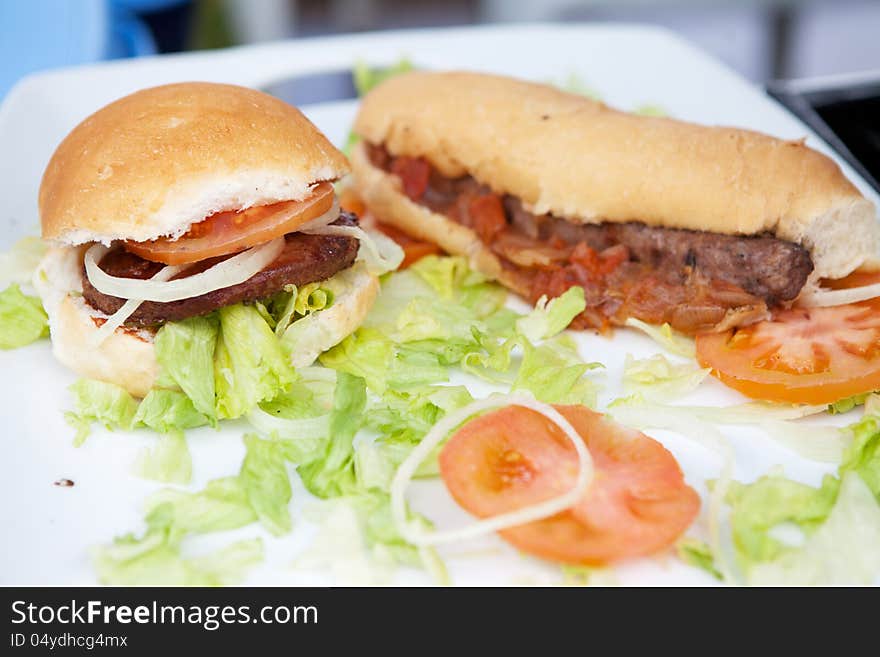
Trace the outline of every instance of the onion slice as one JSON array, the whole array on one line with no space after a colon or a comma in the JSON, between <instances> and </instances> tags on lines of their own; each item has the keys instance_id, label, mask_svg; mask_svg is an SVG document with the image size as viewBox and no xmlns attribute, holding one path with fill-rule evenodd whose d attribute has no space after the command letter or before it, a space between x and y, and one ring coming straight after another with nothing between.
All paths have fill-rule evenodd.
<instances>
[{"instance_id":1,"label":"onion slice","mask_svg":"<svg viewBox=\"0 0 880 657\"><path fill-rule=\"evenodd\" d=\"M135 299L143 301L168 302L194 297L244 282L262 270L278 257L284 247L285 237L280 237L263 245L249 249L217 264L202 272L181 279L165 281L150 279L133 279L111 276L99 268L98 263L109 249L101 244L96 244L89 248L85 255L84 262L89 281L101 293L125 299Z\"/></svg>"},{"instance_id":2,"label":"onion slice","mask_svg":"<svg viewBox=\"0 0 880 657\"><path fill-rule=\"evenodd\" d=\"M435 425L400 465L392 481L390 493L393 522L400 533L410 543L422 547L465 540L536 521L556 514L574 506L583 496L592 480L594 471L592 459L583 439L567 420L551 406L523 394L492 397L476 401L446 416ZM407 521L405 496L406 488L420 464L441 441L454 429L472 416L482 411L510 405L522 406L540 413L559 426L572 443L578 456L578 472L574 486L568 492L542 502L474 522L468 526L443 532L426 532L420 527Z\"/></svg>"},{"instance_id":3,"label":"onion slice","mask_svg":"<svg viewBox=\"0 0 880 657\"><path fill-rule=\"evenodd\" d=\"M371 234L357 226L347 226L328 225L318 228L305 228L299 232L317 235L335 235L351 237L359 240L366 253L359 251L358 259L365 261L369 273L377 275L396 270L403 260L405 254L402 248L393 240L379 233Z\"/></svg>"},{"instance_id":4,"label":"onion slice","mask_svg":"<svg viewBox=\"0 0 880 657\"><path fill-rule=\"evenodd\" d=\"M114 313L105 322L91 338L91 342L92 346L97 347L102 343L133 314L144 301L141 299L129 299ZM179 265L177 266L166 266L148 280L162 282L166 281L187 268L191 265Z\"/></svg>"},{"instance_id":5,"label":"onion slice","mask_svg":"<svg viewBox=\"0 0 880 657\"><path fill-rule=\"evenodd\" d=\"M797 305L803 307L829 307L850 304L873 299L880 296L880 282L858 287L830 290L818 287L804 290L797 301Z\"/></svg>"}]
</instances>

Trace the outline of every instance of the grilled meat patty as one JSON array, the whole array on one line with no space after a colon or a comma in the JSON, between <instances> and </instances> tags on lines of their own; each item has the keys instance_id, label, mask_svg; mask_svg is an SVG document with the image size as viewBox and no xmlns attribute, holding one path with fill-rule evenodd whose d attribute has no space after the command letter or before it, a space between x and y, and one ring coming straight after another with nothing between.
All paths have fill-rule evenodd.
<instances>
[{"instance_id":1,"label":"grilled meat patty","mask_svg":"<svg viewBox=\"0 0 880 657\"><path fill-rule=\"evenodd\" d=\"M270 265L242 283L191 298L170 302L144 302L126 322L127 325L148 326L205 314L224 306L265 298L281 290L285 285L293 284L298 286L327 279L352 265L358 253L359 243L357 239L343 236L315 235L294 232L286 235L284 249ZM117 277L141 279L149 279L166 265L146 260L121 248L107 254L98 265L107 273ZM124 299L104 294L94 288L83 269L82 282L84 299L92 307L108 315L113 314L125 303ZM177 278L195 274L231 256L222 256L197 263L180 274ZM343 212L333 225L358 225L355 215Z\"/></svg>"}]
</instances>

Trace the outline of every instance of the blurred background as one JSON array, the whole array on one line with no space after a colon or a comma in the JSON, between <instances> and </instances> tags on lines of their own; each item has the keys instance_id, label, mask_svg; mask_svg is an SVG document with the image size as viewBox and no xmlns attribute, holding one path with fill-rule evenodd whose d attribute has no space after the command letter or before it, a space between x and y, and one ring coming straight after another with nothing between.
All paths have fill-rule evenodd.
<instances>
[{"instance_id":1,"label":"blurred background","mask_svg":"<svg viewBox=\"0 0 880 657\"><path fill-rule=\"evenodd\" d=\"M114 59L358 31L530 21L625 21L666 26L708 51L754 81L807 77L880 69L880 0L541 0L119 0L0 0L0 99L22 75L44 69Z\"/></svg>"}]
</instances>

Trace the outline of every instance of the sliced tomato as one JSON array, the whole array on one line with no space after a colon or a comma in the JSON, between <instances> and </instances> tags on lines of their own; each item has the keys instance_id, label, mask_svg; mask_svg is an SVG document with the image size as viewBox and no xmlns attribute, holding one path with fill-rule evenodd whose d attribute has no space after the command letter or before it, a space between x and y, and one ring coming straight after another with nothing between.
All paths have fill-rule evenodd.
<instances>
[{"instance_id":1,"label":"sliced tomato","mask_svg":"<svg viewBox=\"0 0 880 657\"><path fill-rule=\"evenodd\" d=\"M499 532L503 538L525 552L550 560L576 564L597 564L655 553L673 544L693 521L701 505L697 493L685 483L677 461L661 444L639 432L621 426L583 406L555 406L584 439L593 460L596 474L583 499L572 509L548 518ZM574 448L558 426L538 412L518 406L509 406L466 423L445 445L439 456L441 474L451 494L461 506L478 517L489 517L556 497L572 488L577 474L577 457Z\"/></svg>"},{"instance_id":2,"label":"sliced tomato","mask_svg":"<svg viewBox=\"0 0 880 657\"><path fill-rule=\"evenodd\" d=\"M697 357L701 365L712 369L712 373L727 385L752 398L781 402L819 404L831 403L854 395L880 389L880 299L867 302L826 308L798 308L776 312L772 319L723 333L698 335L696 339Z\"/></svg>"},{"instance_id":3,"label":"sliced tomato","mask_svg":"<svg viewBox=\"0 0 880 657\"><path fill-rule=\"evenodd\" d=\"M424 257L442 253L441 248L436 244L419 240L398 229L395 227L380 221L375 221L375 226L386 235L394 240L404 251L404 258L398 269L405 269Z\"/></svg>"},{"instance_id":4,"label":"sliced tomato","mask_svg":"<svg viewBox=\"0 0 880 657\"><path fill-rule=\"evenodd\" d=\"M254 207L244 210L217 213L192 226L188 232L176 240L165 238L144 242L124 242L125 249L145 259L171 265L176 265L196 262L213 257L235 253L260 244L294 231L302 225L328 211L333 204L334 190L331 183L324 182L317 185L312 195L301 201L294 201Z\"/></svg>"}]
</instances>

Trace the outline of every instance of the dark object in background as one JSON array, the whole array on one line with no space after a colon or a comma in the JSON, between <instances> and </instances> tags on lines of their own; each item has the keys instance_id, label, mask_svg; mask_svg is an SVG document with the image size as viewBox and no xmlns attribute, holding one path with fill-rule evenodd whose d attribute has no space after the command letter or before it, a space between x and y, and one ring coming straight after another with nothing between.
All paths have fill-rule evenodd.
<instances>
[{"instance_id":1,"label":"dark object in background","mask_svg":"<svg viewBox=\"0 0 880 657\"><path fill-rule=\"evenodd\" d=\"M188 47L193 21L193 2L187 1L181 3L155 10L138 12L138 16L148 27L154 39L158 53L180 52Z\"/></svg>"},{"instance_id":2,"label":"dark object in background","mask_svg":"<svg viewBox=\"0 0 880 657\"><path fill-rule=\"evenodd\" d=\"M768 93L783 104L811 127L861 175L876 191L880 192L880 72L873 76L866 76L857 82L830 83L826 81L788 81L772 82L767 85Z\"/></svg>"}]
</instances>

